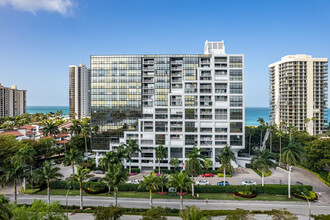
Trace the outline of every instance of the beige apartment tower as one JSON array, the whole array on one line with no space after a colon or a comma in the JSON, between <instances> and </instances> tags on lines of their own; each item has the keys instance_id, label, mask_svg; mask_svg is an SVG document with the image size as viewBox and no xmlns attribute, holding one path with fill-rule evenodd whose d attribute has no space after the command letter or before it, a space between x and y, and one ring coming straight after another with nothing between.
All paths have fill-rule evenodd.
<instances>
[{"instance_id":1,"label":"beige apartment tower","mask_svg":"<svg viewBox=\"0 0 330 220\"><path fill-rule=\"evenodd\" d=\"M298 54L300 55L291 55L285 56L279 61L270 65L269 64L270 82L270 117L278 125L283 121L285 121L287 125L292 124L300 131L305 130L311 135L321 134L325 132L327 121L327 82L328 58L313 58L309 55Z\"/></svg>"},{"instance_id":2,"label":"beige apartment tower","mask_svg":"<svg viewBox=\"0 0 330 220\"><path fill-rule=\"evenodd\" d=\"M3 87L0 83L0 117L9 117L18 116L26 113L26 90L18 90L16 86L12 86L11 88L5 87Z\"/></svg>"},{"instance_id":3,"label":"beige apartment tower","mask_svg":"<svg viewBox=\"0 0 330 220\"><path fill-rule=\"evenodd\" d=\"M69 114L71 119L81 119L90 116L90 71L84 63L79 65L70 65L69 68Z\"/></svg>"}]
</instances>

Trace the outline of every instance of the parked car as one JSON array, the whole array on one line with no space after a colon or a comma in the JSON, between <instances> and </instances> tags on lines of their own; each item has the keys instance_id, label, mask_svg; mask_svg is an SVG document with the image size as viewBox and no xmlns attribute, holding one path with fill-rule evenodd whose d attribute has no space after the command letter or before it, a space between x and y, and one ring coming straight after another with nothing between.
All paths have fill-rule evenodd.
<instances>
[{"instance_id":1,"label":"parked car","mask_svg":"<svg viewBox=\"0 0 330 220\"><path fill-rule=\"evenodd\" d=\"M199 180L201 181L198 181L197 180L196 185L209 185L209 181L205 180Z\"/></svg>"},{"instance_id":2,"label":"parked car","mask_svg":"<svg viewBox=\"0 0 330 220\"><path fill-rule=\"evenodd\" d=\"M256 185L256 182L252 180L246 180L241 183L243 185Z\"/></svg>"},{"instance_id":3,"label":"parked car","mask_svg":"<svg viewBox=\"0 0 330 220\"><path fill-rule=\"evenodd\" d=\"M97 170L93 172L96 174L102 174L106 173L102 170Z\"/></svg>"},{"instance_id":4,"label":"parked car","mask_svg":"<svg viewBox=\"0 0 330 220\"><path fill-rule=\"evenodd\" d=\"M202 174L202 177L214 177L214 174L210 173L205 173L207 174Z\"/></svg>"},{"instance_id":5,"label":"parked car","mask_svg":"<svg viewBox=\"0 0 330 220\"><path fill-rule=\"evenodd\" d=\"M88 180L90 182L98 182L99 179L101 179L101 177L93 177Z\"/></svg>"},{"instance_id":6,"label":"parked car","mask_svg":"<svg viewBox=\"0 0 330 220\"><path fill-rule=\"evenodd\" d=\"M297 180L295 184L298 185L304 185L302 182L298 181Z\"/></svg>"},{"instance_id":7,"label":"parked car","mask_svg":"<svg viewBox=\"0 0 330 220\"><path fill-rule=\"evenodd\" d=\"M126 183L135 184L139 184L140 183L139 180L129 180L131 181L127 181Z\"/></svg>"},{"instance_id":8,"label":"parked car","mask_svg":"<svg viewBox=\"0 0 330 220\"><path fill-rule=\"evenodd\" d=\"M224 181L221 181L216 184L218 185L224 186ZM225 181L225 185L228 186L229 184L229 182L227 181Z\"/></svg>"}]
</instances>

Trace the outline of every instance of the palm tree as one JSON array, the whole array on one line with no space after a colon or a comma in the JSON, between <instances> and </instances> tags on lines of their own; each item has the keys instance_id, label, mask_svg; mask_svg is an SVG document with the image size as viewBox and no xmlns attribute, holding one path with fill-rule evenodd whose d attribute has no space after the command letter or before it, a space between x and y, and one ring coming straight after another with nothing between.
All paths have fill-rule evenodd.
<instances>
[{"instance_id":1,"label":"palm tree","mask_svg":"<svg viewBox=\"0 0 330 220\"><path fill-rule=\"evenodd\" d=\"M295 129L295 126L294 125L290 123L288 127L287 128L288 132L289 130L289 139L291 143L292 137L292 133Z\"/></svg>"},{"instance_id":2,"label":"palm tree","mask_svg":"<svg viewBox=\"0 0 330 220\"><path fill-rule=\"evenodd\" d=\"M47 185L48 204L50 204L50 182L53 181L57 180L63 176L60 172L60 168L58 167L52 167L53 160L49 161L46 161L44 162L42 167L37 170L36 173L40 180L45 181L46 181Z\"/></svg>"},{"instance_id":3,"label":"palm tree","mask_svg":"<svg viewBox=\"0 0 330 220\"><path fill-rule=\"evenodd\" d=\"M6 167L2 167L0 170L0 172L4 172L4 175L2 175L1 180L2 185L9 183L13 181L14 183L14 198L15 204L17 201L17 184L23 176L24 178L25 176L24 169L21 163L21 161L17 161L13 160L10 165L11 166Z\"/></svg>"},{"instance_id":4,"label":"palm tree","mask_svg":"<svg viewBox=\"0 0 330 220\"><path fill-rule=\"evenodd\" d=\"M162 161L165 157L166 159L166 156L167 152L165 147L161 144L156 148L155 149L155 155L156 159L158 162L159 167L158 171L159 169L158 173L160 173L160 165L161 159Z\"/></svg>"},{"instance_id":5,"label":"palm tree","mask_svg":"<svg viewBox=\"0 0 330 220\"><path fill-rule=\"evenodd\" d=\"M0 195L0 219L6 220L10 220L11 219L13 215L11 209L11 207L9 207L9 202L8 198L1 194Z\"/></svg>"},{"instance_id":6,"label":"palm tree","mask_svg":"<svg viewBox=\"0 0 330 220\"><path fill-rule=\"evenodd\" d=\"M190 175L192 179L192 196L194 196L194 184L193 180L194 176L198 175L202 173L202 168L201 164L205 159L205 157L199 153L203 151L203 149L197 149L196 145L194 145L192 151L192 152L187 155L188 160L185 167L186 170Z\"/></svg>"},{"instance_id":7,"label":"palm tree","mask_svg":"<svg viewBox=\"0 0 330 220\"><path fill-rule=\"evenodd\" d=\"M263 118L259 117L257 121L258 123L259 121L260 127L260 149L262 146L262 131L265 124L265 120Z\"/></svg>"},{"instance_id":8,"label":"palm tree","mask_svg":"<svg viewBox=\"0 0 330 220\"><path fill-rule=\"evenodd\" d=\"M189 206L182 210L180 211L179 216L180 216L182 220L207 220L208 218L203 216L203 212L198 207L194 206Z\"/></svg>"},{"instance_id":9,"label":"palm tree","mask_svg":"<svg viewBox=\"0 0 330 220\"><path fill-rule=\"evenodd\" d=\"M224 182L225 183L226 174L226 168L231 168L231 160L236 161L236 157L234 153L229 145L227 145L222 149L220 150L220 154L217 155L217 158L220 162L221 160L221 165L220 169L222 168L224 176ZM224 186L226 185L224 184Z\"/></svg>"},{"instance_id":10,"label":"palm tree","mask_svg":"<svg viewBox=\"0 0 330 220\"><path fill-rule=\"evenodd\" d=\"M283 159L286 164L287 164L287 168L292 165L297 165L301 162L302 154L304 153L304 149L302 145L299 143L295 142L294 138L287 146L283 148Z\"/></svg>"},{"instance_id":11,"label":"palm tree","mask_svg":"<svg viewBox=\"0 0 330 220\"><path fill-rule=\"evenodd\" d=\"M117 151L111 151L106 154L105 157L101 158L100 162L100 166L105 170L107 170L109 165L111 166L113 164L122 163L124 159L128 158L127 157L127 153L125 149L123 147L119 146L117 149Z\"/></svg>"},{"instance_id":12,"label":"palm tree","mask_svg":"<svg viewBox=\"0 0 330 220\"><path fill-rule=\"evenodd\" d=\"M163 174L162 175L158 177L158 185L161 190L162 193L164 193L164 187L166 187L168 183L169 180L167 175Z\"/></svg>"},{"instance_id":13,"label":"palm tree","mask_svg":"<svg viewBox=\"0 0 330 220\"><path fill-rule=\"evenodd\" d=\"M281 141L282 141L282 137L284 137L284 133L281 129L277 131L276 134L279 138L280 140L279 139L280 145L280 152L279 159L279 163L281 163L282 150L282 146Z\"/></svg>"},{"instance_id":14,"label":"palm tree","mask_svg":"<svg viewBox=\"0 0 330 220\"><path fill-rule=\"evenodd\" d=\"M183 190L189 191L188 190L191 184L192 185L193 185L193 181L189 178L188 174L181 172L180 173L172 174L170 177L169 183L168 184L169 186L174 188L180 192L180 208L182 211L183 207L183 198L182 196Z\"/></svg>"},{"instance_id":15,"label":"palm tree","mask_svg":"<svg viewBox=\"0 0 330 220\"><path fill-rule=\"evenodd\" d=\"M106 173L105 178L105 179L110 182L107 182L108 186L113 186L114 190L115 207L116 205L117 207L117 200L118 188L119 184L123 184L128 178L128 174L125 170L122 164L123 163L117 163L108 166L108 169Z\"/></svg>"},{"instance_id":16,"label":"palm tree","mask_svg":"<svg viewBox=\"0 0 330 220\"><path fill-rule=\"evenodd\" d=\"M274 138L272 138L274 130L275 132L277 128L276 124L273 125L269 125L269 127L268 127L270 131L270 152L272 152L272 139Z\"/></svg>"},{"instance_id":17,"label":"palm tree","mask_svg":"<svg viewBox=\"0 0 330 220\"><path fill-rule=\"evenodd\" d=\"M81 125L79 121L77 120L72 120L72 124L69 129L72 136L73 135L77 135L81 133Z\"/></svg>"},{"instance_id":18,"label":"palm tree","mask_svg":"<svg viewBox=\"0 0 330 220\"><path fill-rule=\"evenodd\" d=\"M251 138L254 133L253 130L248 127L246 128L246 132L249 137L249 155L251 155Z\"/></svg>"},{"instance_id":19,"label":"palm tree","mask_svg":"<svg viewBox=\"0 0 330 220\"><path fill-rule=\"evenodd\" d=\"M312 122L313 125L312 126L314 127L314 123L317 119L317 117L313 116L311 119L311 120L313 123Z\"/></svg>"},{"instance_id":20,"label":"palm tree","mask_svg":"<svg viewBox=\"0 0 330 220\"><path fill-rule=\"evenodd\" d=\"M179 166L180 162L179 162L178 158L171 158L170 163L169 164L174 167L174 171L176 171Z\"/></svg>"},{"instance_id":21,"label":"palm tree","mask_svg":"<svg viewBox=\"0 0 330 220\"><path fill-rule=\"evenodd\" d=\"M45 137L49 135L50 136L55 136L58 132L58 127L54 122L50 121L47 121L46 120L45 125L43 129L42 128L43 134Z\"/></svg>"},{"instance_id":22,"label":"palm tree","mask_svg":"<svg viewBox=\"0 0 330 220\"><path fill-rule=\"evenodd\" d=\"M75 164L79 164L83 159L83 157L78 149L74 147L71 147L69 151L65 152L65 157L63 161L64 164L70 164L72 168L72 174L74 174L74 166Z\"/></svg>"},{"instance_id":23,"label":"palm tree","mask_svg":"<svg viewBox=\"0 0 330 220\"><path fill-rule=\"evenodd\" d=\"M25 146L21 148L20 148L16 154L13 158L13 160L20 161L23 167L24 170L28 164L29 166L30 164L30 177L32 180L32 166L34 162L34 156L36 153L33 147L31 146ZM24 190L26 190L26 180L25 176L23 180L24 186ZM31 185L33 185L33 182L31 182Z\"/></svg>"},{"instance_id":24,"label":"palm tree","mask_svg":"<svg viewBox=\"0 0 330 220\"><path fill-rule=\"evenodd\" d=\"M148 190L149 190L150 202L150 206L152 206L152 194L153 190L157 190L159 185L159 183L158 185L159 179L154 172L151 172L149 176L143 176L144 180L140 182L139 188L144 187Z\"/></svg>"},{"instance_id":25,"label":"palm tree","mask_svg":"<svg viewBox=\"0 0 330 220\"><path fill-rule=\"evenodd\" d=\"M82 122L81 125L81 134L83 135L85 144L85 152L87 156L87 150L88 152L87 145L87 138L90 134L90 123L86 120Z\"/></svg>"},{"instance_id":26,"label":"palm tree","mask_svg":"<svg viewBox=\"0 0 330 220\"><path fill-rule=\"evenodd\" d=\"M88 179L94 176L89 174L90 170L81 166L77 166L77 174L73 174L71 175L71 179L74 181L78 181L80 185L80 209L83 209L83 200L82 187L82 183L83 181Z\"/></svg>"},{"instance_id":27,"label":"palm tree","mask_svg":"<svg viewBox=\"0 0 330 220\"><path fill-rule=\"evenodd\" d=\"M306 130L307 130L307 126L308 124L311 120L312 119L306 118L304 119L305 129Z\"/></svg>"},{"instance_id":28,"label":"palm tree","mask_svg":"<svg viewBox=\"0 0 330 220\"><path fill-rule=\"evenodd\" d=\"M131 159L132 155L138 152L142 152L141 151L138 144L137 145L136 140L133 140L129 139L128 144L124 144L120 146L122 147L126 150L127 154L127 158L129 159L129 173L131 173Z\"/></svg>"},{"instance_id":29,"label":"palm tree","mask_svg":"<svg viewBox=\"0 0 330 220\"><path fill-rule=\"evenodd\" d=\"M63 127L61 130L62 135L63 133L67 133L68 131L66 127Z\"/></svg>"},{"instance_id":30,"label":"palm tree","mask_svg":"<svg viewBox=\"0 0 330 220\"><path fill-rule=\"evenodd\" d=\"M276 168L276 164L271 160L274 159L274 156L270 153L268 149L263 150L265 151L258 151L258 155L252 159L251 163L253 168L259 170L261 170L262 174L262 186L264 186L264 173L265 171L269 171L270 168Z\"/></svg>"}]
</instances>

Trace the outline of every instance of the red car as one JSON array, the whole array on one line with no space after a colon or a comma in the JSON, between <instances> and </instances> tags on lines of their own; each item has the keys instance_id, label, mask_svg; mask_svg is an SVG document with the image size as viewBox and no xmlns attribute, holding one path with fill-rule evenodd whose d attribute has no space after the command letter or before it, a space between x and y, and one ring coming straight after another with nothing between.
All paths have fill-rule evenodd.
<instances>
[{"instance_id":1,"label":"red car","mask_svg":"<svg viewBox=\"0 0 330 220\"><path fill-rule=\"evenodd\" d=\"M207 174L202 174L202 177L213 177L215 176L211 173L205 173Z\"/></svg>"}]
</instances>

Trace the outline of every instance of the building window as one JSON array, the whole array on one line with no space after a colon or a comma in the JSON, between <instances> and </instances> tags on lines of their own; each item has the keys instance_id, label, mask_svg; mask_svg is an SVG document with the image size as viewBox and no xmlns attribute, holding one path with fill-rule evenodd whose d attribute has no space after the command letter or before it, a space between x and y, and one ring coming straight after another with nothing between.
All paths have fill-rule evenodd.
<instances>
[{"instance_id":1,"label":"building window","mask_svg":"<svg viewBox=\"0 0 330 220\"><path fill-rule=\"evenodd\" d=\"M242 57L240 56L231 56L229 59L230 64L230 68L242 68Z\"/></svg>"},{"instance_id":2,"label":"building window","mask_svg":"<svg viewBox=\"0 0 330 220\"><path fill-rule=\"evenodd\" d=\"M242 107L243 105L243 97L241 96L230 96L230 107Z\"/></svg>"},{"instance_id":3,"label":"building window","mask_svg":"<svg viewBox=\"0 0 330 220\"><path fill-rule=\"evenodd\" d=\"M243 131L243 129L242 122L230 122L230 132L233 133L242 133Z\"/></svg>"},{"instance_id":4,"label":"building window","mask_svg":"<svg viewBox=\"0 0 330 220\"><path fill-rule=\"evenodd\" d=\"M233 94L242 94L242 83L230 83L230 93Z\"/></svg>"},{"instance_id":5,"label":"building window","mask_svg":"<svg viewBox=\"0 0 330 220\"><path fill-rule=\"evenodd\" d=\"M230 70L230 81L242 81L242 70Z\"/></svg>"},{"instance_id":6,"label":"building window","mask_svg":"<svg viewBox=\"0 0 330 220\"><path fill-rule=\"evenodd\" d=\"M198 104L197 100L197 96L193 96L189 95L190 96L185 96L185 106L197 106Z\"/></svg>"},{"instance_id":7,"label":"building window","mask_svg":"<svg viewBox=\"0 0 330 220\"><path fill-rule=\"evenodd\" d=\"M233 146L242 146L242 135L231 135L230 138L230 145Z\"/></svg>"},{"instance_id":8,"label":"building window","mask_svg":"<svg viewBox=\"0 0 330 220\"><path fill-rule=\"evenodd\" d=\"M230 119L233 120L242 120L243 116L242 111L242 109L231 109L230 112Z\"/></svg>"}]
</instances>

